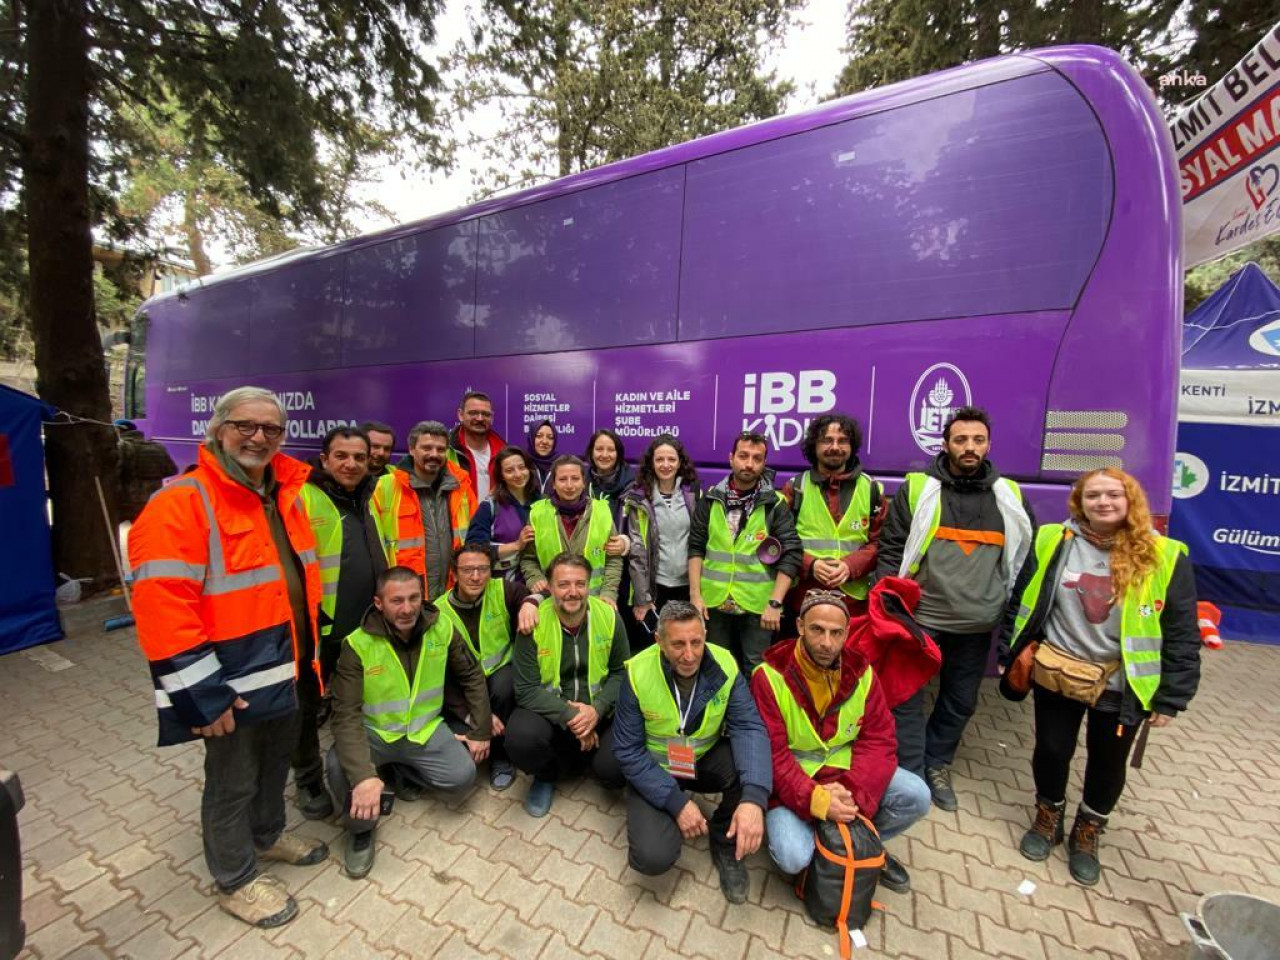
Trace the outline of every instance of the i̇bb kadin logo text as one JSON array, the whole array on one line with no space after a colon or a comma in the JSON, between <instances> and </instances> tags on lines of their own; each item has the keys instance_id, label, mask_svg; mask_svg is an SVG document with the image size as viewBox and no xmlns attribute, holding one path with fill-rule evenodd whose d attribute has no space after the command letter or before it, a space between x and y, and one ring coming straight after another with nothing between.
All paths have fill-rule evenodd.
<instances>
[{"instance_id":1,"label":"i\u0307bb kadin logo text","mask_svg":"<svg viewBox=\"0 0 1280 960\"><path fill-rule=\"evenodd\" d=\"M970 387L964 374L954 364L938 363L928 368L916 382L910 401L909 417L913 438L920 449L929 454L937 454L942 448L943 426L954 411L973 402Z\"/></svg>"},{"instance_id":2,"label":"i\u0307bb kadin logo text","mask_svg":"<svg viewBox=\"0 0 1280 960\"><path fill-rule=\"evenodd\" d=\"M830 412L836 405L835 391L837 380L835 373L828 370L803 370L795 373L779 372L746 373L744 381L742 430L764 434L771 450L798 445L802 440L812 415Z\"/></svg>"}]
</instances>

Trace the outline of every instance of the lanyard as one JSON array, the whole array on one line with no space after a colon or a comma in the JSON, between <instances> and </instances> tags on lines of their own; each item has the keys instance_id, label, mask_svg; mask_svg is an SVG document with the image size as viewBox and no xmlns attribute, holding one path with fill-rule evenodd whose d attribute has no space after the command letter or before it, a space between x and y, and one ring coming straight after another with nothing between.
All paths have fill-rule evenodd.
<instances>
[{"instance_id":1,"label":"lanyard","mask_svg":"<svg viewBox=\"0 0 1280 960\"><path fill-rule=\"evenodd\" d=\"M678 731L680 736L684 736L688 719L691 713L696 694L697 687L700 674L695 680L687 705L682 709L680 705L680 693L673 677L673 690L675 698L679 720L679 726Z\"/></svg>"}]
</instances>

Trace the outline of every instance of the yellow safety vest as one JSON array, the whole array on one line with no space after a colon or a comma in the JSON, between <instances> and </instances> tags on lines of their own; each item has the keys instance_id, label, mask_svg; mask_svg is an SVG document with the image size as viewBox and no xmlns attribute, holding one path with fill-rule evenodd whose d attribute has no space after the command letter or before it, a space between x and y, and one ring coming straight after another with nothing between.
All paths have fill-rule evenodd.
<instances>
[{"instance_id":1,"label":"yellow safety vest","mask_svg":"<svg viewBox=\"0 0 1280 960\"><path fill-rule=\"evenodd\" d=\"M757 550L768 535L764 506L758 503L742 524L736 540L730 540L728 524L723 502L717 499L712 504L708 526L708 537L701 578L701 595L708 608L720 607L730 596L738 606L751 613L762 614L767 606L776 578L774 573L757 558Z\"/></svg>"},{"instance_id":2,"label":"yellow safety vest","mask_svg":"<svg viewBox=\"0 0 1280 960\"><path fill-rule=\"evenodd\" d=\"M451 620L488 677L511 661L512 653L510 616L506 603L502 579L491 579L486 586L482 600L480 619L478 649L452 603L453 592L448 593L437 606L442 615Z\"/></svg>"},{"instance_id":3,"label":"yellow safety vest","mask_svg":"<svg viewBox=\"0 0 1280 960\"><path fill-rule=\"evenodd\" d=\"M589 578L589 592L595 598L602 592L604 569L606 561L605 547L612 531L612 517L607 505L600 507L600 501L591 500L579 522L589 524L584 556L591 567ZM539 563L544 572L548 571L552 560L567 548L554 504L548 499L536 501L530 510L530 523L534 530L535 546Z\"/></svg>"},{"instance_id":4,"label":"yellow safety vest","mask_svg":"<svg viewBox=\"0 0 1280 960\"><path fill-rule=\"evenodd\" d=\"M604 602L594 597L588 597L588 682L589 698L593 703L608 674L616 617L614 609ZM562 626L556 613L553 599L547 598L538 605L538 620L533 636L537 651L539 674L543 687L559 696L561 692Z\"/></svg>"},{"instance_id":5,"label":"yellow safety vest","mask_svg":"<svg viewBox=\"0 0 1280 960\"><path fill-rule=\"evenodd\" d=\"M796 525L806 553L818 558L841 560L868 541L870 521L872 481L863 473L857 479L849 506L838 524L830 514L823 491L813 489L809 471L805 471L798 479L796 486L801 505L796 516ZM870 574L859 579L846 581L841 587L843 592L860 601L868 595Z\"/></svg>"},{"instance_id":6,"label":"yellow safety vest","mask_svg":"<svg viewBox=\"0 0 1280 960\"><path fill-rule=\"evenodd\" d=\"M360 659L364 673L363 688L364 726L389 743L405 738L416 744L425 744L440 723L447 656L454 626L446 617L440 617L424 634L416 672L411 684L390 639L369 634L361 628L349 635L347 641Z\"/></svg>"},{"instance_id":7,"label":"yellow safety vest","mask_svg":"<svg viewBox=\"0 0 1280 960\"><path fill-rule=\"evenodd\" d=\"M680 730L679 709L663 670L661 648L655 645L627 660L628 678L637 699L644 720L647 749L662 768L668 770L668 742L683 737L693 748L695 756L698 760L718 742L722 732L732 686L739 671L732 654L719 646L708 644L704 649L720 666L727 677L704 708L702 721L697 730L690 732Z\"/></svg>"},{"instance_id":8,"label":"yellow safety vest","mask_svg":"<svg viewBox=\"0 0 1280 960\"><path fill-rule=\"evenodd\" d=\"M853 744L859 733L873 674L870 666L865 670L852 694L839 708L837 729L831 740L822 740L806 712L796 701L783 675L767 663L762 663L757 669L763 671L772 689L786 728L789 747L793 756L808 776L812 777L823 767L846 769L851 768Z\"/></svg>"}]
</instances>

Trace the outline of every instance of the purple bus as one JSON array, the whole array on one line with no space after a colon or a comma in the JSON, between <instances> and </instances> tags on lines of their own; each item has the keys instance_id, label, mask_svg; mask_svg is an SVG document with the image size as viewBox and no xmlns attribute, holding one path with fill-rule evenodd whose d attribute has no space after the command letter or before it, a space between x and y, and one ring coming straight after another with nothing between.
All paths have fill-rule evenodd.
<instances>
[{"instance_id":1,"label":"purple bus","mask_svg":"<svg viewBox=\"0 0 1280 960\"><path fill-rule=\"evenodd\" d=\"M948 412L972 401L993 417L993 461L1024 486L1045 519L1063 515L1066 486L1085 468L1119 465L1140 477L1158 514L1168 514L1182 302L1179 192L1168 130L1143 80L1113 51L1079 45L1008 56L938 73L654 152L409 225L253 264L146 302L135 319L127 409L183 463L192 461L217 396L236 385L255 384L277 390L289 411L289 447L305 455L335 423L385 419L403 436L421 418L450 421L465 388L482 389L494 399L495 430L522 446L528 426L548 418L558 426L561 452L580 452L596 427L616 429L633 459L658 432L677 433L700 465L724 468L736 433L753 428L770 437L770 462L783 474L802 468L801 439L809 418L830 410L848 411L864 424L863 464L890 481L935 456Z\"/></svg>"}]
</instances>

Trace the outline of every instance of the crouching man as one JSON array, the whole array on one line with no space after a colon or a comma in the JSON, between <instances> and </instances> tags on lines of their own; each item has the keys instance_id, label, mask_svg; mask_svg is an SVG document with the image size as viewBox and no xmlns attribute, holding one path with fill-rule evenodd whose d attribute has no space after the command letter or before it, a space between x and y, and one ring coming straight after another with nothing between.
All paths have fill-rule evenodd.
<instances>
[{"instance_id":1,"label":"crouching man","mask_svg":"<svg viewBox=\"0 0 1280 960\"><path fill-rule=\"evenodd\" d=\"M727 901L744 903L749 888L744 858L758 849L763 838L764 814L772 784L768 738L746 684L729 650L706 643L706 631L700 611L689 603L671 600L662 608L657 627L657 644L627 661L627 682L622 684L614 724L614 752L630 788L627 795L628 857L630 867L649 876L665 873L680 856L682 842L709 833L711 854ZM709 823L689 793L720 793L721 801Z\"/></svg>"},{"instance_id":2,"label":"crouching man","mask_svg":"<svg viewBox=\"0 0 1280 960\"><path fill-rule=\"evenodd\" d=\"M897 766L893 720L877 681L863 656L849 640L849 617L842 592L813 590L804 597L798 622L799 638L772 646L751 679L751 690L771 741L775 805L766 816L770 856L784 872L795 875L807 867L815 852L813 820L852 821L859 813L871 820L884 841L903 832L929 811L930 793L923 779ZM909 874L899 861L888 855L880 882L895 893L909 890Z\"/></svg>"},{"instance_id":3,"label":"crouching man","mask_svg":"<svg viewBox=\"0 0 1280 960\"><path fill-rule=\"evenodd\" d=\"M412 569L396 565L378 577L373 607L367 612L361 627L344 639L332 684L334 745L327 756L327 775L336 806L344 810L349 835L344 856L344 869L353 879L367 875L374 861L374 833L386 777L395 776L411 784L446 791L462 791L474 782L477 764L487 757L491 732L491 713L484 674L450 619L441 615L434 605L423 603L422 581ZM465 692L474 726L458 738L442 720L446 668Z\"/></svg>"}]
</instances>

